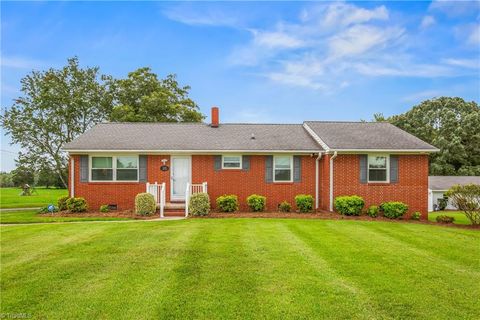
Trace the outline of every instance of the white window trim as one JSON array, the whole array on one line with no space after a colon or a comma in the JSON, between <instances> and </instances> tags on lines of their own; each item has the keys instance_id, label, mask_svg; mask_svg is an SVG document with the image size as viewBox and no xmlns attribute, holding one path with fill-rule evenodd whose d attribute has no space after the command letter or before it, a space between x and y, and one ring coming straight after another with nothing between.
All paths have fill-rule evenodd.
<instances>
[{"instance_id":1,"label":"white window trim","mask_svg":"<svg viewBox=\"0 0 480 320\"><path fill-rule=\"evenodd\" d=\"M275 155L273 157L272 171L273 169L273 182L276 183L286 183L293 182L294 169L293 166L293 155ZM275 178L275 170L276 172L275 163L277 161L275 161L277 157L286 157L288 156L290 159L290 172L291 172L290 176L290 180L278 180L278 182Z\"/></svg>"},{"instance_id":2,"label":"white window trim","mask_svg":"<svg viewBox=\"0 0 480 320\"><path fill-rule=\"evenodd\" d=\"M221 158L222 163L221 166L222 170L239 170L243 168L242 155L234 154L224 154L226 155L222 155L222 160ZM239 157L240 159L239 164L241 165L237 168L238 167L225 167L224 164L224 157Z\"/></svg>"},{"instance_id":3,"label":"white window trim","mask_svg":"<svg viewBox=\"0 0 480 320\"><path fill-rule=\"evenodd\" d=\"M383 183L387 184L390 183L390 155L388 154L368 154L367 159L367 182L370 183ZM384 181L380 181L370 180L369 175L370 168L369 165L369 160L371 156L382 157L386 157L386 180Z\"/></svg>"},{"instance_id":4,"label":"white window trim","mask_svg":"<svg viewBox=\"0 0 480 320\"><path fill-rule=\"evenodd\" d=\"M118 155L100 154L97 154L93 155L89 155L89 182L109 183L116 182L130 182L132 183L139 182L139 155L124 154ZM137 159L137 179L135 180L117 180L117 158L120 157L136 157ZM94 169L92 165L92 158L95 157L111 157L112 159L112 168L113 172L112 176L112 180L93 180L92 177L92 169Z\"/></svg>"}]
</instances>

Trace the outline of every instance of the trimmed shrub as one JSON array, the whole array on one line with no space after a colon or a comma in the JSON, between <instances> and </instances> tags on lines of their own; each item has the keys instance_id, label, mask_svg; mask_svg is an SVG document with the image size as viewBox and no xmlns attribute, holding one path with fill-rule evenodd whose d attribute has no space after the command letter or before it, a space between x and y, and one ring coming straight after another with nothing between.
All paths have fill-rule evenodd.
<instances>
[{"instance_id":1,"label":"trimmed shrub","mask_svg":"<svg viewBox=\"0 0 480 320\"><path fill-rule=\"evenodd\" d=\"M373 205L369 207L367 211L368 216L373 217L371 218L376 218L378 215L379 211L379 207L375 205Z\"/></svg>"},{"instance_id":2,"label":"trimmed shrub","mask_svg":"<svg viewBox=\"0 0 480 320\"><path fill-rule=\"evenodd\" d=\"M224 196L219 196L216 200L216 205L218 209L222 212L234 212L234 211L238 210L239 206L238 201L238 197L235 195L222 195Z\"/></svg>"},{"instance_id":3,"label":"trimmed shrub","mask_svg":"<svg viewBox=\"0 0 480 320\"><path fill-rule=\"evenodd\" d=\"M350 196L342 196L336 197L334 202L336 210L341 214L350 216L352 215L359 216L365 204L365 203L362 197L354 195Z\"/></svg>"},{"instance_id":4,"label":"trimmed shrub","mask_svg":"<svg viewBox=\"0 0 480 320\"><path fill-rule=\"evenodd\" d=\"M436 217L436 221L439 223L453 223L455 219L453 219L455 218L450 216L444 215L440 215Z\"/></svg>"},{"instance_id":5,"label":"trimmed shrub","mask_svg":"<svg viewBox=\"0 0 480 320\"><path fill-rule=\"evenodd\" d=\"M152 214L156 212L156 205L155 200L153 195L149 193L140 193L136 195L135 200L135 210L136 214L143 215L148 215Z\"/></svg>"},{"instance_id":6,"label":"trimmed shrub","mask_svg":"<svg viewBox=\"0 0 480 320\"><path fill-rule=\"evenodd\" d=\"M278 208L280 212L290 212L292 207L290 203L286 201L284 201L278 205Z\"/></svg>"},{"instance_id":7,"label":"trimmed shrub","mask_svg":"<svg viewBox=\"0 0 480 320\"><path fill-rule=\"evenodd\" d=\"M107 205L101 205L99 209L100 211L101 212L106 213L110 211L109 208L109 206Z\"/></svg>"},{"instance_id":8,"label":"trimmed shrub","mask_svg":"<svg viewBox=\"0 0 480 320\"><path fill-rule=\"evenodd\" d=\"M207 193L198 193L194 194L190 197L188 210L190 215L197 216L203 216L207 215L210 211L210 201L209 197Z\"/></svg>"},{"instance_id":9,"label":"trimmed shrub","mask_svg":"<svg viewBox=\"0 0 480 320\"><path fill-rule=\"evenodd\" d=\"M444 198L440 198L437 200L438 204L438 210L443 211L447 207L448 203L448 198L446 197L442 197Z\"/></svg>"},{"instance_id":10,"label":"trimmed shrub","mask_svg":"<svg viewBox=\"0 0 480 320\"><path fill-rule=\"evenodd\" d=\"M63 196L59 198L58 198L57 202L58 210L62 211L67 210L67 200L71 198L68 196Z\"/></svg>"},{"instance_id":11,"label":"trimmed shrub","mask_svg":"<svg viewBox=\"0 0 480 320\"><path fill-rule=\"evenodd\" d=\"M401 202L397 202L393 201L391 202L387 202L383 203L380 207L382 211L384 216L391 219L396 219L402 217L408 210L408 205L405 204Z\"/></svg>"},{"instance_id":12,"label":"trimmed shrub","mask_svg":"<svg viewBox=\"0 0 480 320\"><path fill-rule=\"evenodd\" d=\"M69 198L66 202L67 209L71 212L78 213L87 211L88 207L87 203L85 199L81 197L77 197L79 198Z\"/></svg>"},{"instance_id":13,"label":"trimmed shrub","mask_svg":"<svg viewBox=\"0 0 480 320\"><path fill-rule=\"evenodd\" d=\"M305 213L310 212L313 210L314 204L314 200L313 196L309 195L302 194L295 196L295 198L296 206L300 212Z\"/></svg>"},{"instance_id":14,"label":"trimmed shrub","mask_svg":"<svg viewBox=\"0 0 480 320\"><path fill-rule=\"evenodd\" d=\"M264 196L253 194L248 197L247 198L247 204L252 211L256 212L260 212L265 210L266 204L266 197Z\"/></svg>"},{"instance_id":15,"label":"trimmed shrub","mask_svg":"<svg viewBox=\"0 0 480 320\"><path fill-rule=\"evenodd\" d=\"M411 215L411 219L414 220L420 220L421 216L421 213L417 211L415 212Z\"/></svg>"}]
</instances>

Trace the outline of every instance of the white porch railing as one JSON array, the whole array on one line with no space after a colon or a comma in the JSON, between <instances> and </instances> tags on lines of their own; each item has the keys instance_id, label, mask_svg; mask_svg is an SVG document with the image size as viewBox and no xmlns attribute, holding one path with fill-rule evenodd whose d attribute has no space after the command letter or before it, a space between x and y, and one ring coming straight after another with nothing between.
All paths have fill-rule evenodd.
<instances>
[{"instance_id":1,"label":"white porch railing","mask_svg":"<svg viewBox=\"0 0 480 320\"><path fill-rule=\"evenodd\" d=\"M185 216L188 217L189 201L190 197L192 194L201 193L208 193L207 185L207 181L200 184L191 184L187 182L185 196Z\"/></svg>"},{"instance_id":2,"label":"white porch railing","mask_svg":"<svg viewBox=\"0 0 480 320\"><path fill-rule=\"evenodd\" d=\"M156 205L159 207L160 211L160 217L164 217L164 209L166 200L165 193L165 183L158 184L157 181L153 184L147 182L146 185L146 192L152 194L154 197Z\"/></svg>"}]
</instances>

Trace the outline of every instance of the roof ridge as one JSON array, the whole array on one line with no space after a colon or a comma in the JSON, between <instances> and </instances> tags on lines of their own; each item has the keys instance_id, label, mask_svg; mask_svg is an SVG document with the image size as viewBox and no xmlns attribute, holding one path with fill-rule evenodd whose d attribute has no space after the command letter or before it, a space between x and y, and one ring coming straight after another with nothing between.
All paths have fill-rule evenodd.
<instances>
[{"instance_id":1,"label":"roof ridge","mask_svg":"<svg viewBox=\"0 0 480 320\"><path fill-rule=\"evenodd\" d=\"M307 120L303 122L306 123L310 122L321 123L351 123L360 124L364 123L371 124L376 123L387 124L391 124L390 122L386 121L345 121L327 120Z\"/></svg>"},{"instance_id":2,"label":"roof ridge","mask_svg":"<svg viewBox=\"0 0 480 320\"><path fill-rule=\"evenodd\" d=\"M101 122L100 124L110 125L111 124L159 124L166 125L164 124L179 125L204 125L209 126L210 124L209 123L199 122ZM283 125L302 126L303 123L248 123L242 122L236 123L232 123L226 122L228 123L220 123L219 126L226 125Z\"/></svg>"}]
</instances>

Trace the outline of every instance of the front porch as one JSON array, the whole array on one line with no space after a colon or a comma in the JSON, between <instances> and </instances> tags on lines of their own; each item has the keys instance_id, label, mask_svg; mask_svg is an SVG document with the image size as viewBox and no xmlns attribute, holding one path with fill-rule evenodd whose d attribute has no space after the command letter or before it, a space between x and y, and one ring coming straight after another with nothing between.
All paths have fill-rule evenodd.
<instances>
[{"instance_id":1,"label":"front porch","mask_svg":"<svg viewBox=\"0 0 480 320\"><path fill-rule=\"evenodd\" d=\"M208 193L208 187L206 182L195 184L187 182L183 193L177 191L177 195L180 195L175 198L171 198L170 202L167 202L166 191L166 183L150 183L146 182L146 192L152 194L159 210L160 217L162 218L166 216L188 216L188 205L191 195L198 193Z\"/></svg>"}]
</instances>

